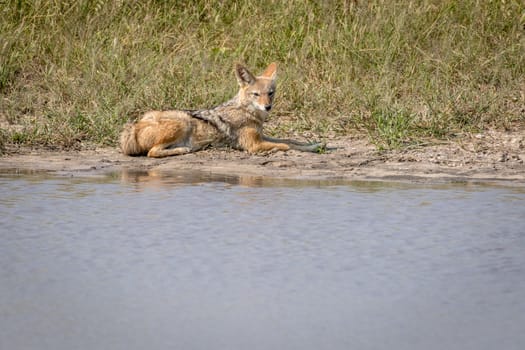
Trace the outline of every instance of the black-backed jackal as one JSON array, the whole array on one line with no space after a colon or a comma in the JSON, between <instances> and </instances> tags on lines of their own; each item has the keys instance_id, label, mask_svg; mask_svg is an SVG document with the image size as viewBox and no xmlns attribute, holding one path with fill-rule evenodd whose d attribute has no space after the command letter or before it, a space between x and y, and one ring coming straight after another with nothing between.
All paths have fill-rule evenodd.
<instances>
[{"instance_id":1,"label":"black-backed jackal","mask_svg":"<svg viewBox=\"0 0 525 350\"><path fill-rule=\"evenodd\" d=\"M324 146L319 143L308 144L292 140L271 138L263 135L263 124L271 110L276 88L276 63L271 63L261 75L256 77L244 66L237 64L235 68L236 76L240 87L237 95L232 99L212 109L192 110L151 111L144 114L140 120L125 127L120 138L120 146L123 153L127 155L146 155L150 157L163 157L183 154L200 150L208 146L228 146L238 149L245 150L251 153L278 150L286 151L292 149L311 152L316 152Z\"/></svg>"}]
</instances>

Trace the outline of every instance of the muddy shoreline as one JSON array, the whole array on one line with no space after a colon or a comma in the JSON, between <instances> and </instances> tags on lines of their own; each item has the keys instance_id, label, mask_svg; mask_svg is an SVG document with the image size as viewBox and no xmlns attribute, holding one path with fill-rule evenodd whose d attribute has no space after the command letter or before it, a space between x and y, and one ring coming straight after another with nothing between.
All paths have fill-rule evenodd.
<instances>
[{"instance_id":1,"label":"muddy shoreline","mask_svg":"<svg viewBox=\"0 0 525 350\"><path fill-rule=\"evenodd\" d=\"M146 157L130 157L122 155L117 148L101 148L78 151L58 151L22 149L8 150L8 154L0 157L0 172L14 172L43 171L70 176L85 176L113 172L139 172L146 174L172 173L178 171L196 171L235 176L266 177L292 179L391 180L409 182L483 182L502 181L522 186L525 182L525 137L520 133L504 133L495 131L483 134L467 135L452 141L434 143L429 145L394 151L380 152L362 136L335 138L327 144L334 149L324 154L315 154L293 151L254 155L230 149L211 149L191 154L160 159L150 159Z\"/></svg>"}]
</instances>

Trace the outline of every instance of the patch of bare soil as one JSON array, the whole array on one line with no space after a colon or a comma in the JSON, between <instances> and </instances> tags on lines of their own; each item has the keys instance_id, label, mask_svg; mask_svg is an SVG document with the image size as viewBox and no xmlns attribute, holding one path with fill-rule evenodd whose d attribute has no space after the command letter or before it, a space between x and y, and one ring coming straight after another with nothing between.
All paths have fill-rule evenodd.
<instances>
[{"instance_id":1,"label":"patch of bare soil","mask_svg":"<svg viewBox=\"0 0 525 350\"><path fill-rule=\"evenodd\" d=\"M211 149L186 155L157 159L124 156L116 149L107 148L81 151L57 152L42 150L11 150L10 154L0 157L0 171L49 171L72 176L79 175L99 174L104 172L127 171L138 171L146 173L170 172L180 170L188 170L240 176L256 176L301 179L389 180L431 182L454 181L506 181L516 184L525 184L525 136L518 132L507 133L492 131L483 134L467 135L453 141L397 151L379 152L363 137L341 137L333 140L327 145L333 149L324 154L316 154L293 151L254 155L230 149Z\"/></svg>"}]
</instances>

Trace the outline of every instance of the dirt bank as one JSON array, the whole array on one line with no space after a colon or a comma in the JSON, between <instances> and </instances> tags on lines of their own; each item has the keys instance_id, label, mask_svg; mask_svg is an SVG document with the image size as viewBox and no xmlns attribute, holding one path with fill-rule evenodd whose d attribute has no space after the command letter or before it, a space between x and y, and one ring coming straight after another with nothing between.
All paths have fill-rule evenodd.
<instances>
[{"instance_id":1,"label":"dirt bank","mask_svg":"<svg viewBox=\"0 0 525 350\"><path fill-rule=\"evenodd\" d=\"M180 170L197 170L219 174L262 176L286 178L367 180L374 179L428 182L451 181L508 181L518 185L525 184L525 136L521 133L505 133L492 131L484 134L466 135L454 141L443 142L399 151L378 152L364 137L345 137L337 138L329 142L329 146L335 148L324 154L312 154L293 151L287 152L278 152L262 155L253 155L229 149L212 149L186 155L161 159L151 159L144 157L125 157L116 149L108 148L69 152L22 149L16 150L10 149L7 155L0 157L0 171L49 171L72 176L95 174L110 171L122 171L166 172Z\"/></svg>"}]
</instances>

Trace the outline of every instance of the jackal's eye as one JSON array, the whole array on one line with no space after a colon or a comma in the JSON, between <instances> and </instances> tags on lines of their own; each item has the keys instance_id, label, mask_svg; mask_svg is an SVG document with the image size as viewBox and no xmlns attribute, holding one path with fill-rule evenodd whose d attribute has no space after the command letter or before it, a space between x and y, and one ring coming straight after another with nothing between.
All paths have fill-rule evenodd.
<instances>
[{"instance_id":1,"label":"jackal's eye","mask_svg":"<svg viewBox=\"0 0 525 350\"><path fill-rule=\"evenodd\" d=\"M252 92L251 94L255 97L259 97L260 95L260 93L256 92Z\"/></svg>"},{"instance_id":2,"label":"jackal's eye","mask_svg":"<svg viewBox=\"0 0 525 350\"><path fill-rule=\"evenodd\" d=\"M273 97L275 93L275 91L269 91L268 95L271 97Z\"/></svg>"}]
</instances>

